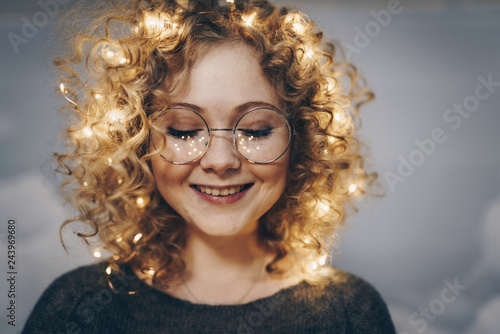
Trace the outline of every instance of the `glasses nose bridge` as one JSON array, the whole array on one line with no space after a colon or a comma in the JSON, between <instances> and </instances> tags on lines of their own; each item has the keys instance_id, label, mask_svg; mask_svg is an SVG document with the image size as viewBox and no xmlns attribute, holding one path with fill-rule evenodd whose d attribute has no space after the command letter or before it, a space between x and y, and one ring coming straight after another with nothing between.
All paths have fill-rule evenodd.
<instances>
[{"instance_id":1,"label":"glasses nose bridge","mask_svg":"<svg viewBox=\"0 0 500 334\"><path fill-rule=\"evenodd\" d=\"M234 146L234 128L211 128L207 127L207 128L209 132L209 144L205 153L207 153L211 146L212 146L213 138L212 138L216 132L219 132L230 133L230 135L229 137L225 137L225 135L223 138L229 139L230 142L233 147L233 149L237 149Z\"/></svg>"},{"instance_id":2,"label":"glasses nose bridge","mask_svg":"<svg viewBox=\"0 0 500 334\"><path fill-rule=\"evenodd\" d=\"M234 133L235 129L233 128L211 128L207 127L209 134L210 141L212 141L212 136L213 138L214 133L219 132L228 132L230 133L230 137L229 138L232 143L234 140Z\"/></svg>"}]
</instances>

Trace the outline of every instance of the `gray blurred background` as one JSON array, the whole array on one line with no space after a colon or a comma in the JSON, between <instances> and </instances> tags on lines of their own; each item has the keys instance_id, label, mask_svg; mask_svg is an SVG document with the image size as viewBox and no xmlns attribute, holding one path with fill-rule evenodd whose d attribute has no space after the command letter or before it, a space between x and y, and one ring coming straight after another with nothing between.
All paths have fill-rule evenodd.
<instances>
[{"instance_id":1,"label":"gray blurred background","mask_svg":"<svg viewBox=\"0 0 500 334\"><path fill-rule=\"evenodd\" d=\"M347 49L348 56L358 67L376 93L376 100L364 109L363 134L372 151L369 165L378 172L387 193L385 197L364 202L359 213L351 217L333 264L362 276L373 284L387 301L399 334L500 333L500 110L500 1L409 1L333 1L279 0L279 4L291 4L308 13L328 37L340 40ZM51 96L53 92L44 54L47 39L54 23L48 11L36 0L0 1L0 217L2 224L0 230L0 309L0 333L18 333L38 297L54 278L74 267L95 261L84 248L75 243L69 255L64 252L58 238L58 226L68 214L55 194L46 160L56 148L58 129L57 100ZM17 236L16 327L7 325L7 220L15 217ZM39 24L35 31L22 31L27 21ZM78 0L59 0L70 5Z\"/></svg>"}]
</instances>

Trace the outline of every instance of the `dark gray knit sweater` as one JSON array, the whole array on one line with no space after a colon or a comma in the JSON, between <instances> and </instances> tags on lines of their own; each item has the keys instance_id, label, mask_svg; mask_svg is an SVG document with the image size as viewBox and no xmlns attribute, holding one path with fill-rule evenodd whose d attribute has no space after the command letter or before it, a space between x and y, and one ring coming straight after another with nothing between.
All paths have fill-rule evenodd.
<instances>
[{"instance_id":1,"label":"dark gray knit sweater","mask_svg":"<svg viewBox=\"0 0 500 334\"><path fill-rule=\"evenodd\" d=\"M355 275L335 269L330 280L324 286L314 286L304 282L290 288L282 290L275 295L242 305L223 305L215 306L195 304L172 297L160 291L151 288L136 277L131 270L124 268L124 276L114 275L111 279L115 289L124 293L118 294L112 291L107 283L105 269L105 263L75 269L55 280L37 302L24 328L22 333L64 334L91 333L105 334L110 333L249 333L375 333L393 334L395 330L385 303L377 291L368 283ZM141 290L135 294L127 294L126 291Z\"/></svg>"}]
</instances>

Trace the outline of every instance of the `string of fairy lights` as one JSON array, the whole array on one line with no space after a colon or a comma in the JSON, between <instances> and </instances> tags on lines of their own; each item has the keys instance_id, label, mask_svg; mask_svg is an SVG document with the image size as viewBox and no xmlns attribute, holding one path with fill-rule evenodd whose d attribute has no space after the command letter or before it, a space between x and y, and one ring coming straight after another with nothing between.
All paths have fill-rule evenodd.
<instances>
[{"instance_id":1,"label":"string of fairy lights","mask_svg":"<svg viewBox=\"0 0 500 334\"><path fill-rule=\"evenodd\" d=\"M179 27L175 20L175 16L160 12L145 12L142 21L132 30L137 34L143 29L145 33L160 39L175 32ZM110 44L102 49L102 57L111 65L124 65L130 63L117 44ZM109 111L105 114L106 119L102 124L107 124L107 131L112 130L114 126L125 123L126 113L119 108L107 108L107 104L103 103ZM284 24L289 24L297 35L302 35L309 29L303 24L301 15L292 12L287 14ZM87 125L76 131L72 132L72 136L77 140L88 139L95 135L95 131L100 131L99 127L95 124L91 126ZM328 254L322 254L311 259L308 266L310 270L314 271L327 263ZM70 90L62 81L59 87L64 98L77 109L78 105L72 97L76 97L76 93ZM339 92L341 86L332 78L326 77L325 90L329 96ZM241 24L252 28L256 23L257 12L241 15ZM344 111L335 111L333 116L337 123L350 122L350 116ZM310 61L315 55L315 50L311 47L304 44L302 60ZM325 214L330 210L330 206L320 201L316 203L316 212L319 216ZM136 208L143 209L149 204L149 198L145 196L140 196L135 199ZM106 250L99 247L92 250L91 254L97 259L105 258ZM348 194L352 196L362 192L357 183L353 183L348 186ZM113 260L126 262L136 255L138 251L134 250L126 259L122 259L117 255L112 255ZM141 271L148 276L152 278L156 271L152 266ZM143 236L140 232L135 234L131 240L134 245L139 243ZM93 91L92 95L97 102L104 102L104 96ZM109 278L113 271L110 264L105 270L108 277L108 284L114 289ZM334 136L329 136L328 141L331 146L338 139ZM125 242L124 238L120 235L115 238L116 243ZM108 166L112 166L114 162L112 157L107 157ZM83 188L89 186L89 181L82 181ZM120 186L123 182L123 178L118 177L117 182ZM305 239L305 245L311 244L311 239ZM226 0L226 2L234 6L234 0ZM324 154L329 153L326 148Z\"/></svg>"}]
</instances>

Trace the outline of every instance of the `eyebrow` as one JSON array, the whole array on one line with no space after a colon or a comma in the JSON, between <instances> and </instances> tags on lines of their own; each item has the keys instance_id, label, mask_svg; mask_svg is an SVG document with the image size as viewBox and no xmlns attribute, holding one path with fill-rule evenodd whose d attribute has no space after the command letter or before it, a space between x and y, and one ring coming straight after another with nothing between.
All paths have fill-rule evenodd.
<instances>
[{"instance_id":1,"label":"eyebrow","mask_svg":"<svg viewBox=\"0 0 500 334\"><path fill-rule=\"evenodd\" d=\"M281 112L279 108L270 103L262 101L250 101L243 104L237 106L232 109L236 114L241 114L249 110L254 108L263 107L277 110ZM182 102L172 102L172 107L178 106L179 107L184 107L192 109L202 114L207 111L203 108L193 104Z\"/></svg>"}]
</instances>

